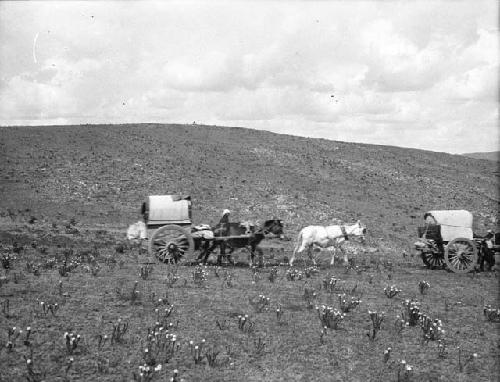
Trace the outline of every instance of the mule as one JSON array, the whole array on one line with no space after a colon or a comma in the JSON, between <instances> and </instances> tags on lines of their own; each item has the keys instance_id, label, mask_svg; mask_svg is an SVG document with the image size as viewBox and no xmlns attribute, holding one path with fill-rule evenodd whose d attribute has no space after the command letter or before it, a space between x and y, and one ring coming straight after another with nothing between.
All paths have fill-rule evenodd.
<instances>
[{"instance_id":1,"label":"mule","mask_svg":"<svg viewBox=\"0 0 500 382\"><path fill-rule=\"evenodd\" d=\"M232 261L230 256L235 249L244 248L248 249L250 253L250 258L249 265L253 267L255 255L257 253L262 264L263 251L258 245L264 240L266 235L270 234L284 239L283 225L282 221L278 219L265 220L261 227L257 227L249 223L226 223L222 226L217 225L213 230L215 237L211 242L202 249L198 259L205 264L210 254L219 246L220 252L217 259L217 263L220 264L223 256L228 256L231 263ZM226 248L228 252L226 255Z\"/></svg>"},{"instance_id":2,"label":"mule","mask_svg":"<svg viewBox=\"0 0 500 382\"><path fill-rule=\"evenodd\" d=\"M309 226L305 227L299 232L296 245L294 249L293 254L288 265L293 266L296 254L301 254L307 249L308 256L312 261L314 265L316 265L316 261L313 256L312 251L313 247L320 248L334 247L330 264L334 265L334 258L337 247L344 253L344 263L347 264L347 254L342 250L341 243L350 238L348 237L360 237L364 242L364 237L366 233L366 227L363 226L359 220L355 224L349 225L315 226Z\"/></svg>"}]
</instances>

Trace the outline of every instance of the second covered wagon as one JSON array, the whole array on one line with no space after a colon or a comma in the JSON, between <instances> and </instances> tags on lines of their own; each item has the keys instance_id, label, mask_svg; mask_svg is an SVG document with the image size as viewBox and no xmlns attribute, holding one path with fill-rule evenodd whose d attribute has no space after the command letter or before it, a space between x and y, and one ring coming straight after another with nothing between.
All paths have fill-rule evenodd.
<instances>
[{"instance_id":1,"label":"second covered wagon","mask_svg":"<svg viewBox=\"0 0 500 382\"><path fill-rule=\"evenodd\" d=\"M465 273L471 271L477 263L478 248L473 236L473 215L469 211L463 210L435 210L424 213L424 225L417 228L419 239L414 246L421 256L425 265L430 268L439 268L445 265L454 272L459 273Z\"/></svg>"}]
</instances>

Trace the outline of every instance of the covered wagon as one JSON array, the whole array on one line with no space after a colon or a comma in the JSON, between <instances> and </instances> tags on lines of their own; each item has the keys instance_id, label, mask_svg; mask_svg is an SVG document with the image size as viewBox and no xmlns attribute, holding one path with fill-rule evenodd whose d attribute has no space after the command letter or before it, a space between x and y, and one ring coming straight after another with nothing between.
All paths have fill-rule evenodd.
<instances>
[{"instance_id":1,"label":"covered wagon","mask_svg":"<svg viewBox=\"0 0 500 382\"><path fill-rule=\"evenodd\" d=\"M482 250L484 238L474 238L473 227L473 216L471 212L464 210L435 210L424 213L424 224L418 228L418 233L419 239L415 244L415 248L422 258L425 265L431 269L440 268L444 266L456 273L465 273L473 270L478 262L478 252Z\"/></svg>"},{"instance_id":2,"label":"covered wagon","mask_svg":"<svg viewBox=\"0 0 500 382\"><path fill-rule=\"evenodd\" d=\"M191 204L191 197L180 195L150 195L142 205L141 212L148 232L149 242L148 249L150 254L162 261L178 260L193 253L194 249L194 242L191 232L192 219Z\"/></svg>"},{"instance_id":3,"label":"covered wagon","mask_svg":"<svg viewBox=\"0 0 500 382\"><path fill-rule=\"evenodd\" d=\"M196 259L206 262L209 255L218 247L221 251L217 261L221 262L221 256L225 256L225 249L228 248L228 256L236 248L247 248L251 254L251 262L259 244L267 234L283 237L283 225L281 220L277 219L266 220L261 226L257 227L248 223L234 222L220 223L213 227L206 224L192 226L191 197L180 195L152 195L147 197L141 208L141 212L146 227L149 240L148 248L149 254L166 263L173 262L177 263L180 259L191 260L195 250L200 252Z\"/></svg>"}]
</instances>

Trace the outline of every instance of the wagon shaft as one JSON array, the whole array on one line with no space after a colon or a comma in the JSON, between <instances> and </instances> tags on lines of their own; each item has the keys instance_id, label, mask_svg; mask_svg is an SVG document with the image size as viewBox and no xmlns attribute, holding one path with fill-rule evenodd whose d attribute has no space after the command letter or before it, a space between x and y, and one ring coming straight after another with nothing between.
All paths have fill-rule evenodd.
<instances>
[{"instance_id":1,"label":"wagon shaft","mask_svg":"<svg viewBox=\"0 0 500 382\"><path fill-rule=\"evenodd\" d=\"M215 237L214 240L217 241L222 241L234 239L248 239L252 237L253 235L249 234L251 235L235 235L229 236Z\"/></svg>"}]
</instances>

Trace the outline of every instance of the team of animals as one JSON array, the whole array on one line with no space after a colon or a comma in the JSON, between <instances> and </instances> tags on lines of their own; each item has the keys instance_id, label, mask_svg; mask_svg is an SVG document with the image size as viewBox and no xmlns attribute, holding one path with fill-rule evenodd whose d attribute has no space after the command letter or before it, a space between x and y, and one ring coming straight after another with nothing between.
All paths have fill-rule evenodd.
<instances>
[{"instance_id":1,"label":"team of animals","mask_svg":"<svg viewBox=\"0 0 500 382\"><path fill-rule=\"evenodd\" d=\"M130 239L149 237L149 253L164 262L177 262L198 250L197 262L206 263L210 255L218 248L217 262L220 263L225 256L232 263L231 254L235 249L246 248L250 253L250 266L255 265L255 254L260 258L258 264L262 264L263 254L260 244L268 236L285 239L283 222L279 219L269 219L259 226L246 222L230 222L230 210L225 209L219 222L213 227L205 224L193 226L191 222L191 200L190 196L172 195L154 195L148 197L141 209L143 220L138 227L131 226L127 235ZM484 237L474 235L472 231L472 213L462 210L432 211L424 214L424 226L419 228L419 240L414 246L428 268L438 268L446 266L451 270L458 273L464 273L475 269L478 264L483 271L485 262L491 268L494 264L494 256L498 249L495 243L495 236L490 232ZM318 250L329 248L332 252L330 264L334 265L335 254L339 251L343 254L344 264L348 264L347 252L342 247L343 242L353 239L364 243L367 229L359 220L352 224L338 224L327 226L312 225L302 228L297 236L292 256L289 260L289 265L293 266L296 257L306 253L315 266L316 261L313 255Z\"/></svg>"}]
</instances>

